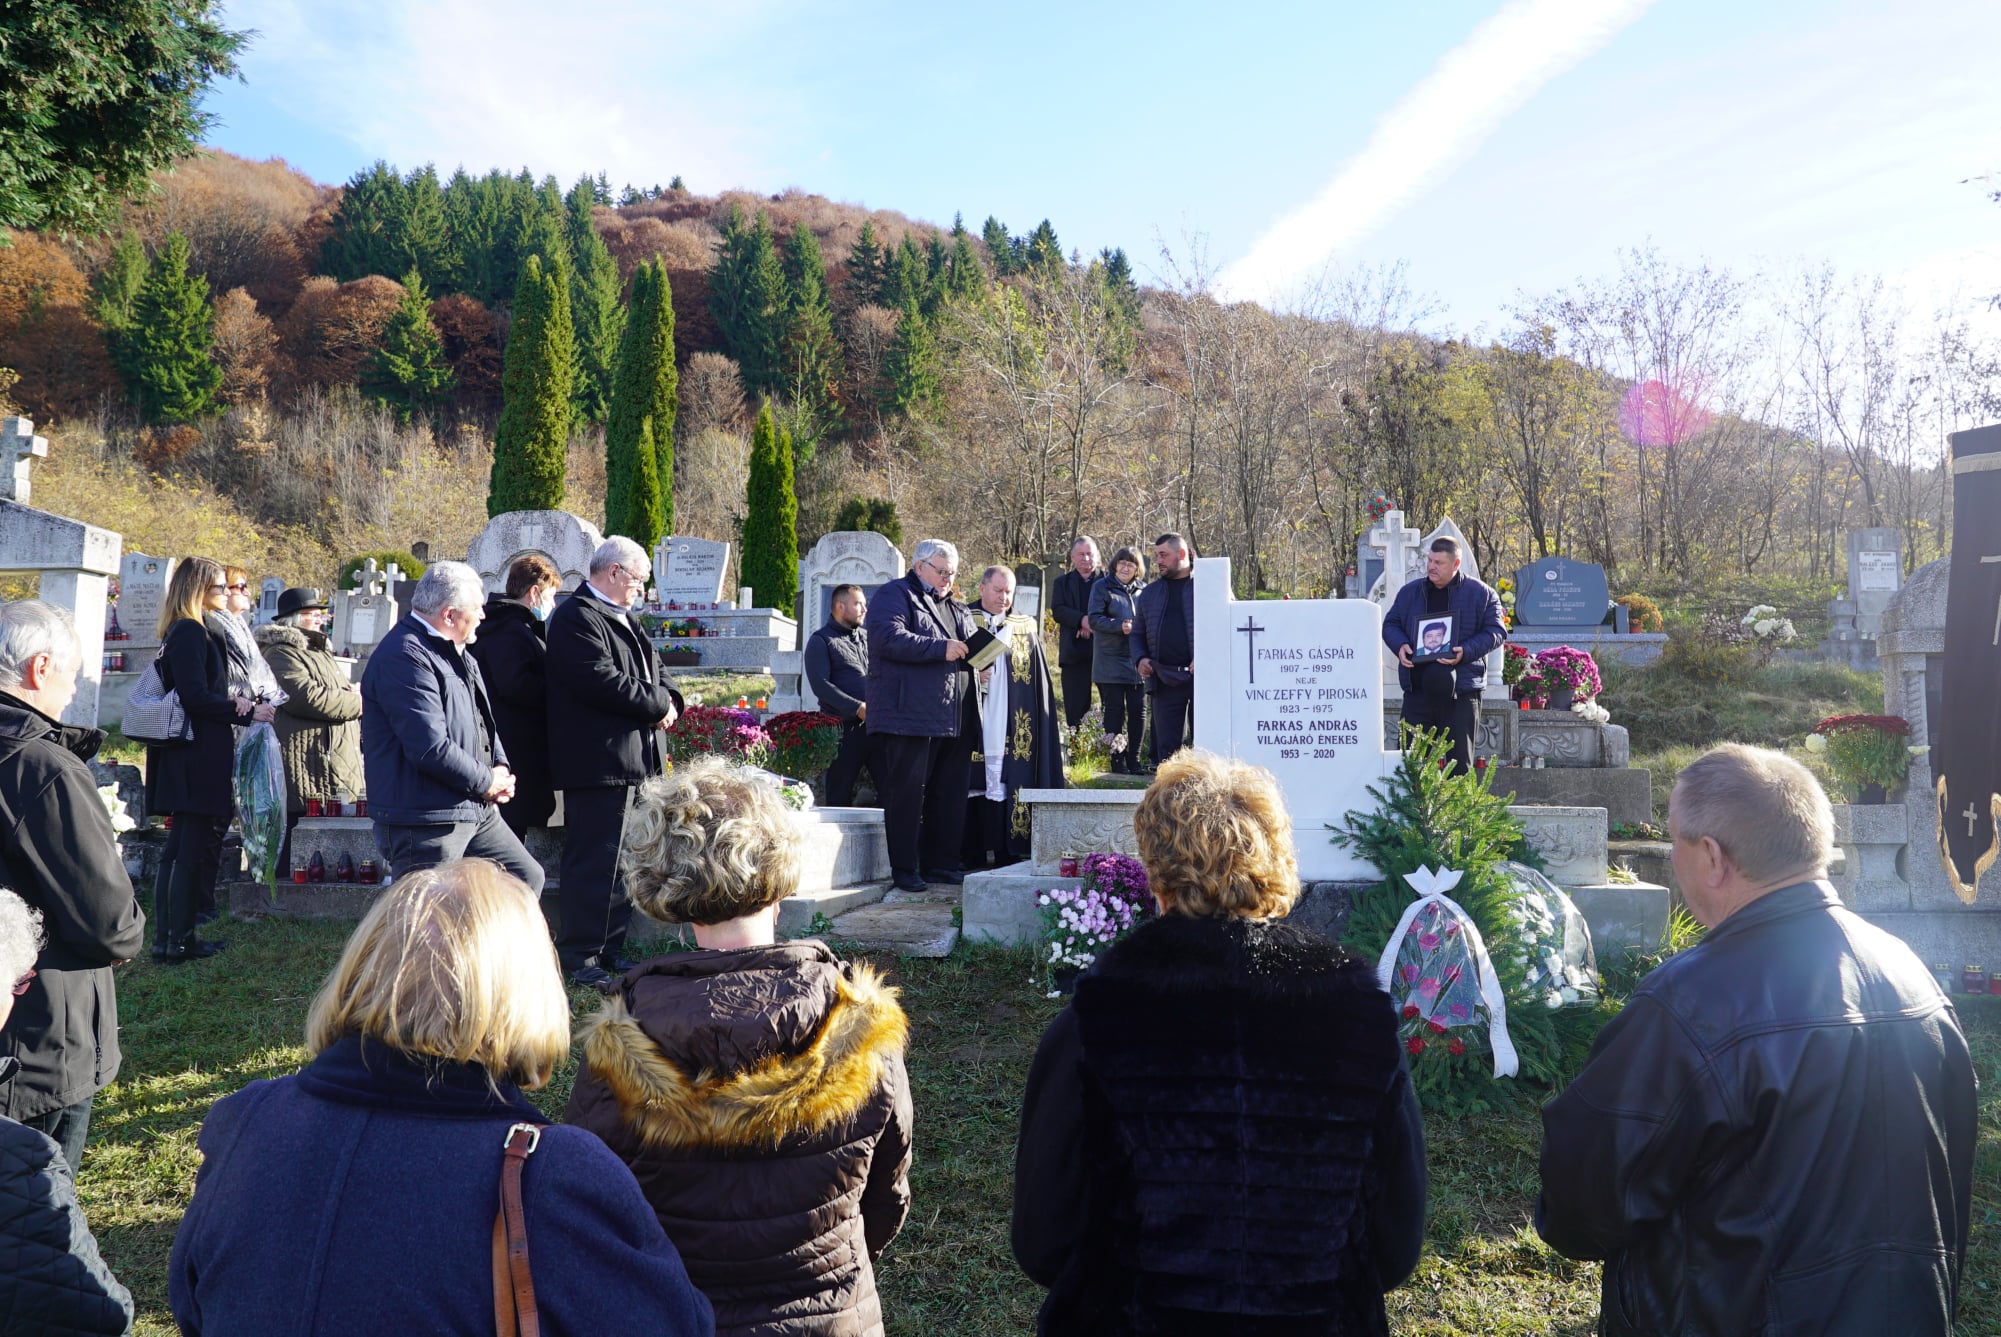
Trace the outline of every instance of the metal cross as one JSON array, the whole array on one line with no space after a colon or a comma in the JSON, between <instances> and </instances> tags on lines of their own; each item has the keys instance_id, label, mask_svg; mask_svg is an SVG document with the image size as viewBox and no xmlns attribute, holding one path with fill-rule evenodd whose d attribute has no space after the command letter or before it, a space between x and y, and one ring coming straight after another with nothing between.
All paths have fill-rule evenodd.
<instances>
[{"instance_id":1,"label":"metal cross","mask_svg":"<svg viewBox=\"0 0 2001 1337\"><path fill-rule=\"evenodd\" d=\"M17 416L10 416L0 421L0 498L14 501L24 505L29 504L31 496L29 469L31 458L46 458L48 449L47 439L34 434L32 420Z\"/></svg>"},{"instance_id":2,"label":"metal cross","mask_svg":"<svg viewBox=\"0 0 2001 1337\"><path fill-rule=\"evenodd\" d=\"M1247 652L1250 683L1255 683L1255 636L1266 629L1256 624L1253 615L1247 615L1246 623L1235 630L1247 635Z\"/></svg>"},{"instance_id":3,"label":"metal cross","mask_svg":"<svg viewBox=\"0 0 2001 1337\"><path fill-rule=\"evenodd\" d=\"M1962 815L1966 817L1968 824L1968 838L1974 837L1976 824L1979 815L1977 809L1970 801L1968 807Z\"/></svg>"}]
</instances>

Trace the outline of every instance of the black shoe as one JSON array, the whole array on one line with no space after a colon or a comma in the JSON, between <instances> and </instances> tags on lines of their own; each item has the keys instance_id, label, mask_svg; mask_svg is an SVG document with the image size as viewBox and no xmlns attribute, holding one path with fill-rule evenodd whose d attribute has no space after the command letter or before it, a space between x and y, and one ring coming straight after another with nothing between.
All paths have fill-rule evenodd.
<instances>
[{"instance_id":1,"label":"black shoe","mask_svg":"<svg viewBox=\"0 0 2001 1337\"><path fill-rule=\"evenodd\" d=\"M602 994L610 995L618 991L619 979L603 968L595 965L587 965L570 972L568 977L570 984L591 988Z\"/></svg>"},{"instance_id":2,"label":"black shoe","mask_svg":"<svg viewBox=\"0 0 2001 1337\"><path fill-rule=\"evenodd\" d=\"M619 975L623 975L638 967L639 963L619 955L613 959L606 968L612 973Z\"/></svg>"},{"instance_id":3,"label":"black shoe","mask_svg":"<svg viewBox=\"0 0 2001 1337\"><path fill-rule=\"evenodd\" d=\"M152 958L156 963L172 965L214 956L224 950L226 943L218 941L205 941L191 936L177 944L153 949Z\"/></svg>"},{"instance_id":4,"label":"black shoe","mask_svg":"<svg viewBox=\"0 0 2001 1337\"><path fill-rule=\"evenodd\" d=\"M959 886L964 884L965 874L959 871L933 871L927 870L922 873L922 878L928 882L952 886Z\"/></svg>"},{"instance_id":5,"label":"black shoe","mask_svg":"<svg viewBox=\"0 0 2001 1337\"><path fill-rule=\"evenodd\" d=\"M897 875L893 880L894 890L910 893L925 892L928 888L928 883L922 878L913 874Z\"/></svg>"}]
</instances>

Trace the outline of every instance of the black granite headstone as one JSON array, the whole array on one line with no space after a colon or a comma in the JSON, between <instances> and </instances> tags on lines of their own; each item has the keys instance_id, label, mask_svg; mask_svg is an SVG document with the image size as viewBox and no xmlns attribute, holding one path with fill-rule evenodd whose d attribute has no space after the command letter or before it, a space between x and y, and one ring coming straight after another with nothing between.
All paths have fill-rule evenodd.
<instances>
[{"instance_id":1,"label":"black granite headstone","mask_svg":"<svg viewBox=\"0 0 2001 1337\"><path fill-rule=\"evenodd\" d=\"M1609 585L1603 567L1558 556L1539 560L1517 571L1515 619L1517 627L1573 627L1596 626L1603 622L1610 602Z\"/></svg>"}]
</instances>

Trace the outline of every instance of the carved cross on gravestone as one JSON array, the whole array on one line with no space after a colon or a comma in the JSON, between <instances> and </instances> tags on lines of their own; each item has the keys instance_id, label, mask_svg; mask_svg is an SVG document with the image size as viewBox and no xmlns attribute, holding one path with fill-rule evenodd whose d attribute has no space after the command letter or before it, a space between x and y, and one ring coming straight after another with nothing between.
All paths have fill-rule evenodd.
<instances>
[{"instance_id":1,"label":"carved cross on gravestone","mask_svg":"<svg viewBox=\"0 0 2001 1337\"><path fill-rule=\"evenodd\" d=\"M391 561L388 566L385 575L389 589L393 590L397 584L404 580L404 575L398 563Z\"/></svg>"},{"instance_id":2,"label":"carved cross on gravestone","mask_svg":"<svg viewBox=\"0 0 2001 1337\"><path fill-rule=\"evenodd\" d=\"M31 488L29 477L30 461L35 458L47 458L48 440L34 434L32 420L17 416L10 416L0 421L0 497L25 505L31 502Z\"/></svg>"},{"instance_id":3,"label":"carved cross on gravestone","mask_svg":"<svg viewBox=\"0 0 2001 1337\"><path fill-rule=\"evenodd\" d=\"M1255 642L1257 634L1267 629L1255 623L1255 616L1247 616L1246 623L1235 630L1247 635L1247 660L1248 682L1255 684Z\"/></svg>"},{"instance_id":4,"label":"carved cross on gravestone","mask_svg":"<svg viewBox=\"0 0 2001 1337\"><path fill-rule=\"evenodd\" d=\"M1384 553L1383 576L1386 594L1393 595L1410 576L1411 556L1421 540L1420 532L1405 525L1403 512L1393 509L1385 515L1382 523L1368 532L1368 543Z\"/></svg>"},{"instance_id":5,"label":"carved cross on gravestone","mask_svg":"<svg viewBox=\"0 0 2001 1337\"><path fill-rule=\"evenodd\" d=\"M1976 824L1979 816L1978 809L1970 802L1966 809L1961 815L1966 818L1968 826L1968 837L1974 837L1976 829Z\"/></svg>"},{"instance_id":6,"label":"carved cross on gravestone","mask_svg":"<svg viewBox=\"0 0 2001 1337\"><path fill-rule=\"evenodd\" d=\"M376 596L385 593L385 575L374 558L369 558L355 574L356 588L365 595Z\"/></svg>"}]
</instances>

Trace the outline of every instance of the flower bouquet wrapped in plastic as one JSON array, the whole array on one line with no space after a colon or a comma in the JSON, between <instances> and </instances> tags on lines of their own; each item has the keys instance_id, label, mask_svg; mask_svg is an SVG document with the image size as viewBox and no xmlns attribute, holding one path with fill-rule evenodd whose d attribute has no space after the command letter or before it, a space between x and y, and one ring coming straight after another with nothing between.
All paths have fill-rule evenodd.
<instances>
[{"instance_id":1,"label":"flower bouquet wrapped in plastic","mask_svg":"<svg viewBox=\"0 0 2001 1337\"><path fill-rule=\"evenodd\" d=\"M280 743L270 723L260 722L242 729L237 748L234 783L236 809L243 836L243 848L254 878L267 886L275 897L278 860L286 835L286 788Z\"/></svg>"},{"instance_id":2,"label":"flower bouquet wrapped in plastic","mask_svg":"<svg viewBox=\"0 0 2001 1337\"><path fill-rule=\"evenodd\" d=\"M1518 862L1506 861L1499 868L1518 893L1513 912L1522 930L1515 963L1525 968L1525 990L1540 995L1548 1008L1577 1005L1596 1006L1602 987L1588 924L1569 896L1538 871Z\"/></svg>"},{"instance_id":3,"label":"flower bouquet wrapped in plastic","mask_svg":"<svg viewBox=\"0 0 2001 1337\"><path fill-rule=\"evenodd\" d=\"M1519 1069L1518 1057L1507 1033L1505 1000L1482 937L1467 912L1444 894L1461 880L1457 871L1421 869L1405 877L1419 896L1405 910L1379 961L1378 976L1398 1009L1401 1036L1411 1060L1416 1063L1432 1044L1442 1044L1453 1057L1466 1053L1469 1039L1478 1044L1483 1038L1493 1054L1495 1076L1513 1076Z\"/></svg>"}]
</instances>

